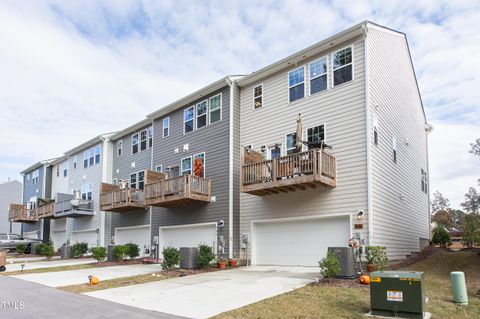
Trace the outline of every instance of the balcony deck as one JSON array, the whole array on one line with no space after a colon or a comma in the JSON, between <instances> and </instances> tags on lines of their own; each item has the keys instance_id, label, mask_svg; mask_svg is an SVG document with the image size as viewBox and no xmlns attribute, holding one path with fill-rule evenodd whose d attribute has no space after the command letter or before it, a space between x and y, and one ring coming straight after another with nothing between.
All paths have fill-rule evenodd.
<instances>
[{"instance_id":1,"label":"balcony deck","mask_svg":"<svg viewBox=\"0 0 480 319\"><path fill-rule=\"evenodd\" d=\"M195 202L202 202L209 203L211 200L211 182L208 178L189 175L184 175L159 181L145 185L145 204L151 206L165 207L190 203Z\"/></svg>"},{"instance_id":2,"label":"balcony deck","mask_svg":"<svg viewBox=\"0 0 480 319\"><path fill-rule=\"evenodd\" d=\"M9 222L33 222L31 223L38 221L37 214L36 210L27 208L27 206L22 204L10 204L9 211Z\"/></svg>"},{"instance_id":3,"label":"balcony deck","mask_svg":"<svg viewBox=\"0 0 480 319\"><path fill-rule=\"evenodd\" d=\"M336 161L335 156L320 149L314 149L281 157L270 160L264 160L242 165L242 192L260 196L283 193L310 188L315 188L319 185L334 187L336 186Z\"/></svg>"},{"instance_id":4,"label":"balcony deck","mask_svg":"<svg viewBox=\"0 0 480 319\"><path fill-rule=\"evenodd\" d=\"M37 218L40 219L54 218L54 203L50 203L45 205L44 205L37 208L36 210L37 214Z\"/></svg>"},{"instance_id":5,"label":"balcony deck","mask_svg":"<svg viewBox=\"0 0 480 319\"><path fill-rule=\"evenodd\" d=\"M133 189L119 189L111 191L100 193L100 209L103 211L118 212L122 212L129 211L140 208L145 208L144 198L144 194L143 190Z\"/></svg>"},{"instance_id":6,"label":"balcony deck","mask_svg":"<svg viewBox=\"0 0 480 319\"><path fill-rule=\"evenodd\" d=\"M88 216L94 216L94 204L93 200L77 199L73 200L66 200L59 202L54 203L54 217L57 218L67 217L72 218ZM78 201L78 205L73 205L71 201Z\"/></svg>"}]
</instances>

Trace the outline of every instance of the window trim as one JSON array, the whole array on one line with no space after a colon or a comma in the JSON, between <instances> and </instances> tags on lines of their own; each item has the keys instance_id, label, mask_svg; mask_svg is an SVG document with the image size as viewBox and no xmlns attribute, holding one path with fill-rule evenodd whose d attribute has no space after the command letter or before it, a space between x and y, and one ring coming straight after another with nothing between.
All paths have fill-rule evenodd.
<instances>
[{"instance_id":1,"label":"window trim","mask_svg":"<svg viewBox=\"0 0 480 319\"><path fill-rule=\"evenodd\" d=\"M78 160L78 156L76 155L74 155L73 160L73 169L76 169L77 167Z\"/></svg>"},{"instance_id":2,"label":"window trim","mask_svg":"<svg viewBox=\"0 0 480 319\"><path fill-rule=\"evenodd\" d=\"M275 143L266 147L267 151L267 160L271 160L271 150L275 149L275 145L278 144L279 146L280 152L280 156L278 157L282 157L284 152L284 147L283 143Z\"/></svg>"},{"instance_id":3,"label":"window trim","mask_svg":"<svg viewBox=\"0 0 480 319\"><path fill-rule=\"evenodd\" d=\"M169 116L162 119L162 134L163 138L165 138L169 136L170 130L170 118ZM165 127L165 120L168 120L168 125ZM167 135L165 135L165 128L167 129Z\"/></svg>"},{"instance_id":4,"label":"window trim","mask_svg":"<svg viewBox=\"0 0 480 319\"><path fill-rule=\"evenodd\" d=\"M188 159L189 157L191 166L190 169L190 175L192 174L193 166L193 161L192 156L189 156L181 158L180 163L180 176L181 176L185 175L182 173L184 172L183 167L183 161L184 159Z\"/></svg>"},{"instance_id":5,"label":"window trim","mask_svg":"<svg viewBox=\"0 0 480 319\"><path fill-rule=\"evenodd\" d=\"M192 169L191 167L192 175L194 175L195 176L193 171L194 159L197 155L203 154L203 176L201 177L206 177L206 162L207 164L206 157L206 152L199 152L192 155Z\"/></svg>"},{"instance_id":6,"label":"window trim","mask_svg":"<svg viewBox=\"0 0 480 319\"><path fill-rule=\"evenodd\" d=\"M284 143L285 147L283 149L284 153L284 156L290 155L288 154L288 150L293 149L291 148L287 148L288 145L287 140L287 136L292 134L296 134L296 131L295 131L285 134L284 140L285 144ZM296 145L292 148L295 149L296 149Z\"/></svg>"},{"instance_id":7,"label":"window trim","mask_svg":"<svg viewBox=\"0 0 480 319\"><path fill-rule=\"evenodd\" d=\"M394 135L392 138L392 152L393 150L392 159L394 164L398 163L397 162L398 156L397 147L397 143L396 138Z\"/></svg>"},{"instance_id":8,"label":"window trim","mask_svg":"<svg viewBox=\"0 0 480 319\"><path fill-rule=\"evenodd\" d=\"M259 84L252 87L252 104L253 110L256 110L262 108L264 104L264 87L263 82ZM260 96L262 99L262 104L259 108L255 107L255 99L259 97L255 97L255 89L261 86L262 88L262 94Z\"/></svg>"},{"instance_id":9,"label":"window trim","mask_svg":"<svg viewBox=\"0 0 480 319\"><path fill-rule=\"evenodd\" d=\"M347 83L352 82L355 80L354 63L354 57L355 59L354 50L354 45L353 43L341 48L337 49L330 54L331 58L331 62L332 82L332 88L341 86L342 85ZM333 55L338 52L347 49L347 48L351 48L352 56L352 60L350 64L347 64L340 67L336 69L335 70L333 64L334 62ZM334 71L345 67L351 64L352 66L352 79L349 81L339 84L335 87L334 79L335 79L334 75Z\"/></svg>"},{"instance_id":10,"label":"window trim","mask_svg":"<svg viewBox=\"0 0 480 319\"><path fill-rule=\"evenodd\" d=\"M183 135L185 135L191 133L195 131L195 115L196 110L195 105L194 105L187 107L183 109ZM190 110L188 109L193 109L193 117L191 121L192 121L192 130L188 132L185 132L185 124L187 123L185 120L185 115L187 110Z\"/></svg>"},{"instance_id":11,"label":"window trim","mask_svg":"<svg viewBox=\"0 0 480 319\"><path fill-rule=\"evenodd\" d=\"M62 164L63 176L64 178L68 176L68 161L64 161Z\"/></svg>"},{"instance_id":12,"label":"window trim","mask_svg":"<svg viewBox=\"0 0 480 319\"><path fill-rule=\"evenodd\" d=\"M329 72L329 56L328 54L314 60L310 62L308 62L308 81L309 83L308 96L313 96L328 91L330 87L329 83L330 79ZM312 78L310 76L310 65L321 60L323 59L327 60L326 61L326 65L327 69L325 73L316 76ZM323 75L326 75L326 81L327 87L323 90L312 94L311 91L311 81Z\"/></svg>"},{"instance_id":13,"label":"window trim","mask_svg":"<svg viewBox=\"0 0 480 319\"><path fill-rule=\"evenodd\" d=\"M128 182L129 182L128 186L133 189L132 185L132 175L135 176L135 187L134 189L137 189L138 179L138 175L137 173L139 172L133 172L135 173L130 173L129 176Z\"/></svg>"},{"instance_id":14,"label":"window trim","mask_svg":"<svg viewBox=\"0 0 480 319\"><path fill-rule=\"evenodd\" d=\"M131 155L132 155L136 154L140 152L140 145L139 147L140 137L139 132L138 132L131 134ZM137 152L133 152L133 149L134 145L137 145ZM134 141L134 137L135 135L137 136L136 141L137 139L136 143L132 142Z\"/></svg>"},{"instance_id":15,"label":"window trim","mask_svg":"<svg viewBox=\"0 0 480 319\"><path fill-rule=\"evenodd\" d=\"M147 149L149 149L153 147L153 137L154 133L153 129L153 125L148 127L147 128Z\"/></svg>"},{"instance_id":16,"label":"window trim","mask_svg":"<svg viewBox=\"0 0 480 319\"><path fill-rule=\"evenodd\" d=\"M210 125L221 122L223 119L223 97L222 92L219 93L214 95L208 98L208 125ZM213 123L211 121L211 113L212 113L210 108L211 104L211 100L218 95L220 98L219 111L220 109L220 119L217 121ZM217 110L216 108L215 110Z\"/></svg>"},{"instance_id":17,"label":"window trim","mask_svg":"<svg viewBox=\"0 0 480 319\"><path fill-rule=\"evenodd\" d=\"M306 88L306 65L304 64L301 65L287 72L287 82L288 92L287 96L288 104L292 104L305 99L307 95ZM304 87L304 94L302 98L297 99L293 101L290 101L290 89L295 86L291 86L290 87L289 79L289 75L291 72L303 68L304 77L303 81ZM302 83L294 85L296 86L301 85L301 84Z\"/></svg>"},{"instance_id":18,"label":"window trim","mask_svg":"<svg viewBox=\"0 0 480 319\"><path fill-rule=\"evenodd\" d=\"M112 185L118 185L118 178L112 178Z\"/></svg>"},{"instance_id":19,"label":"window trim","mask_svg":"<svg viewBox=\"0 0 480 319\"><path fill-rule=\"evenodd\" d=\"M148 150L148 129L144 129L139 132L140 134L140 138L139 142L140 146L139 151L140 152ZM142 142L145 142L145 147L143 150L142 147ZM142 139L143 135L146 138Z\"/></svg>"},{"instance_id":20,"label":"window trim","mask_svg":"<svg viewBox=\"0 0 480 319\"><path fill-rule=\"evenodd\" d=\"M98 144L93 147L94 149L94 165L102 163L101 162L102 147L101 144ZM97 163L97 160L97 156L99 156L99 159ZM98 154L97 152L98 149Z\"/></svg>"},{"instance_id":21,"label":"window trim","mask_svg":"<svg viewBox=\"0 0 480 319\"><path fill-rule=\"evenodd\" d=\"M210 99L205 99L195 104L195 111L194 115L195 121L195 130L198 130L206 127L209 126L209 105L208 100ZM204 114L206 118L206 121L204 126L199 128L198 125L198 119L197 106L205 101L206 105L206 110Z\"/></svg>"},{"instance_id":22,"label":"window trim","mask_svg":"<svg viewBox=\"0 0 480 319\"><path fill-rule=\"evenodd\" d=\"M117 157L118 157L122 156L123 150L123 140L118 140L116 144L116 151Z\"/></svg>"},{"instance_id":23,"label":"window trim","mask_svg":"<svg viewBox=\"0 0 480 319\"><path fill-rule=\"evenodd\" d=\"M324 128L324 143L327 144L327 127L326 123L321 123L323 124L313 125L315 126L306 127L303 133L304 133L304 139L305 137L308 142L308 129L311 129L319 126L323 126Z\"/></svg>"},{"instance_id":24,"label":"window trim","mask_svg":"<svg viewBox=\"0 0 480 319\"><path fill-rule=\"evenodd\" d=\"M156 165L155 168L155 172L162 172L163 174L163 168L162 164L158 164L160 165ZM160 168L160 170L157 169Z\"/></svg>"}]
</instances>

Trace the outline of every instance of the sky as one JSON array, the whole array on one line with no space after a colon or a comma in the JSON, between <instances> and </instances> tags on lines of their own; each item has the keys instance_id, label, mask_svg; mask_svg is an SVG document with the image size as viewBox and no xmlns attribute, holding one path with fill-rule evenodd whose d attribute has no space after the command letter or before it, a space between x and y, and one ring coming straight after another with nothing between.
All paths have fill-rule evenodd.
<instances>
[{"instance_id":1,"label":"sky","mask_svg":"<svg viewBox=\"0 0 480 319\"><path fill-rule=\"evenodd\" d=\"M470 143L480 136L480 64L477 54L480 44L480 1L405 0L393 1L305 1L167 1L14 1L2 0L0 6L0 125L3 137L0 141L0 180L19 179L21 170L42 159L52 158L101 133L120 130L142 119L148 114L226 75L250 73L367 19L407 34L428 121L435 128L429 138L431 191L438 190L448 197L454 207L459 207L469 186L476 186L480 173L480 160L468 152Z\"/></svg>"}]
</instances>

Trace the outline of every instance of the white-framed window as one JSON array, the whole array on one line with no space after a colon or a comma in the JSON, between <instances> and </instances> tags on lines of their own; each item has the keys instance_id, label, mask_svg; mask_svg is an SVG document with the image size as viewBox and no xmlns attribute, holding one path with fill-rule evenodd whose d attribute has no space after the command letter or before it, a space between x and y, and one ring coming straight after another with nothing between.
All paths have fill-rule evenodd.
<instances>
[{"instance_id":1,"label":"white-framed window","mask_svg":"<svg viewBox=\"0 0 480 319\"><path fill-rule=\"evenodd\" d=\"M310 86L310 94L312 95L319 92L326 90L328 81L327 76L327 57L323 57L309 64Z\"/></svg>"},{"instance_id":2,"label":"white-framed window","mask_svg":"<svg viewBox=\"0 0 480 319\"><path fill-rule=\"evenodd\" d=\"M194 130L194 126L195 110L194 106L192 106L185 109L184 110L184 116L183 120L184 126L184 134L191 132Z\"/></svg>"},{"instance_id":3,"label":"white-framed window","mask_svg":"<svg viewBox=\"0 0 480 319\"><path fill-rule=\"evenodd\" d=\"M205 177L205 152L201 152L203 153L198 153L193 155L193 167L192 172L194 176Z\"/></svg>"},{"instance_id":4,"label":"white-framed window","mask_svg":"<svg viewBox=\"0 0 480 319\"><path fill-rule=\"evenodd\" d=\"M206 126L208 122L207 121L207 116L208 106L207 99L196 104L196 128L197 130L201 128Z\"/></svg>"},{"instance_id":5,"label":"white-framed window","mask_svg":"<svg viewBox=\"0 0 480 319\"><path fill-rule=\"evenodd\" d=\"M89 166L93 166L94 165L95 157L95 149L93 146L91 149L90 147L89 154Z\"/></svg>"},{"instance_id":6,"label":"white-framed window","mask_svg":"<svg viewBox=\"0 0 480 319\"><path fill-rule=\"evenodd\" d=\"M68 161L64 161L63 164L63 177L67 177L68 173Z\"/></svg>"},{"instance_id":7,"label":"white-framed window","mask_svg":"<svg viewBox=\"0 0 480 319\"><path fill-rule=\"evenodd\" d=\"M147 134L148 136L147 130L142 130L140 133L140 151L146 150L147 148L148 143L147 138Z\"/></svg>"},{"instance_id":8,"label":"white-framed window","mask_svg":"<svg viewBox=\"0 0 480 319\"><path fill-rule=\"evenodd\" d=\"M180 176L180 166L176 165L171 165L173 166L168 166L165 171L165 173L167 173L169 178L171 178L175 177Z\"/></svg>"},{"instance_id":9,"label":"white-framed window","mask_svg":"<svg viewBox=\"0 0 480 319\"><path fill-rule=\"evenodd\" d=\"M306 132L307 140L309 143L313 143L320 144L320 143L325 141L326 137L325 130L325 126L323 123L322 125L314 126L316 127L307 128Z\"/></svg>"},{"instance_id":10,"label":"white-framed window","mask_svg":"<svg viewBox=\"0 0 480 319\"><path fill-rule=\"evenodd\" d=\"M91 183L86 183L88 184L83 184L81 187L81 192L80 190L81 196L81 198L85 200L92 200L93 196L93 184Z\"/></svg>"},{"instance_id":11,"label":"white-framed window","mask_svg":"<svg viewBox=\"0 0 480 319\"><path fill-rule=\"evenodd\" d=\"M143 190L144 188L144 177L145 171L141 170L143 171L139 171L137 175L138 177L138 189L139 189Z\"/></svg>"},{"instance_id":12,"label":"white-framed window","mask_svg":"<svg viewBox=\"0 0 480 319\"><path fill-rule=\"evenodd\" d=\"M285 151L286 155L290 155L295 153L296 151L296 134L295 132L293 133L287 134L285 138Z\"/></svg>"},{"instance_id":13,"label":"white-framed window","mask_svg":"<svg viewBox=\"0 0 480 319\"><path fill-rule=\"evenodd\" d=\"M140 134L136 133L132 135L132 154L134 154L138 153L139 149L139 135Z\"/></svg>"},{"instance_id":14,"label":"white-framed window","mask_svg":"<svg viewBox=\"0 0 480 319\"><path fill-rule=\"evenodd\" d=\"M83 153L84 168L87 168L88 167L89 159L88 161L89 157L89 150L85 150Z\"/></svg>"},{"instance_id":15,"label":"white-framed window","mask_svg":"<svg viewBox=\"0 0 480 319\"><path fill-rule=\"evenodd\" d=\"M222 117L222 97L221 93L214 96L209 99L209 124L212 124L221 121Z\"/></svg>"},{"instance_id":16,"label":"white-framed window","mask_svg":"<svg viewBox=\"0 0 480 319\"><path fill-rule=\"evenodd\" d=\"M96 164L100 163L101 159L101 145L99 144L95 146L95 152L94 150L95 158L95 164Z\"/></svg>"},{"instance_id":17,"label":"white-framed window","mask_svg":"<svg viewBox=\"0 0 480 319\"><path fill-rule=\"evenodd\" d=\"M131 173L130 176L130 188L135 189L137 188L137 173Z\"/></svg>"},{"instance_id":18,"label":"white-framed window","mask_svg":"<svg viewBox=\"0 0 480 319\"><path fill-rule=\"evenodd\" d=\"M170 123L170 119L171 118L167 117L165 118L164 118L162 122L163 130L163 136L164 138L169 136L169 129Z\"/></svg>"},{"instance_id":19,"label":"white-framed window","mask_svg":"<svg viewBox=\"0 0 480 319\"><path fill-rule=\"evenodd\" d=\"M60 175L60 167L61 166L57 165L56 174L57 179Z\"/></svg>"},{"instance_id":20,"label":"white-framed window","mask_svg":"<svg viewBox=\"0 0 480 319\"><path fill-rule=\"evenodd\" d=\"M281 153L282 147L282 145L280 144L276 144L270 147L269 146L268 155L268 159L273 159L278 158L282 156L282 151Z\"/></svg>"},{"instance_id":21,"label":"white-framed window","mask_svg":"<svg viewBox=\"0 0 480 319\"><path fill-rule=\"evenodd\" d=\"M190 175L192 172L192 157L190 156L181 159L181 174L184 175Z\"/></svg>"},{"instance_id":22,"label":"white-framed window","mask_svg":"<svg viewBox=\"0 0 480 319\"><path fill-rule=\"evenodd\" d=\"M253 100L254 110L263 106L263 84L262 84L255 86L253 89Z\"/></svg>"},{"instance_id":23,"label":"white-framed window","mask_svg":"<svg viewBox=\"0 0 480 319\"><path fill-rule=\"evenodd\" d=\"M424 193L428 194L428 178L426 170L422 169L421 170L421 188Z\"/></svg>"},{"instance_id":24,"label":"white-framed window","mask_svg":"<svg viewBox=\"0 0 480 319\"><path fill-rule=\"evenodd\" d=\"M159 165L155 166L155 171L158 172L162 172L163 171L162 166L163 165Z\"/></svg>"},{"instance_id":25,"label":"white-framed window","mask_svg":"<svg viewBox=\"0 0 480 319\"><path fill-rule=\"evenodd\" d=\"M379 142L379 132L378 134L379 123L377 115L374 112L373 117L373 139L374 145L378 146Z\"/></svg>"},{"instance_id":26,"label":"white-framed window","mask_svg":"<svg viewBox=\"0 0 480 319\"><path fill-rule=\"evenodd\" d=\"M39 169L35 170L32 174L33 176L32 181L33 179L33 184L38 184L39 180Z\"/></svg>"},{"instance_id":27,"label":"white-framed window","mask_svg":"<svg viewBox=\"0 0 480 319\"><path fill-rule=\"evenodd\" d=\"M291 71L288 73L289 95L289 102L291 102L304 98L305 94L305 67L303 66Z\"/></svg>"},{"instance_id":28,"label":"white-framed window","mask_svg":"<svg viewBox=\"0 0 480 319\"><path fill-rule=\"evenodd\" d=\"M119 184L118 183L118 178L113 178L112 180L112 184L115 185Z\"/></svg>"},{"instance_id":29,"label":"white-framed window","mask_svg":"<svg viewBox=\"0 0 480 319\"><path fill-rule=\"evenodd\" d=\"M392 137L392 142L393 162L396 163L397 163L397 142L395 137L396 136Z\"/></svg>"},{"instance_id":30,"label":"white-framed window","mask_svg":"<svg viewBox=\"0 0 480 319\"><path fill-rule=\"evenodd\" d=\"M117 151L117 156L121 156L122 155L123 147L123 140L119 140L119 142L118 140L116 145Z\"/></svg>"},{"instance_id":31,"label":"white-framed window","mask_svg":"<svg viewBox=\"0 0 480 319\"><path fill-rule=\"evenodd\" d=\"M76 155L74 155L73 160L73 169L76 169L77 167L78 160L78 156Z\"/></svg>"},{"instance_id":32,"label":"white-framed window","mask_svg":"<svg viewBox=\"0 0 480 319\"><path fill-rule=\"evenodd\" d=\"M148 144L148 148L151 148L153 145L153 127L151 126L152 127L147 128Z\"/></svg>"},{"instance_id":33,"label":"white-framed window","mask_svg":"<svg viewBox=\"0 0 480 319\"><path fill-rule=\"evenodd\" d=\"M336 86L347 82L353 80L353 48L354 47L350 46L332 53L332 59L333 81L333 85Z\"/></svg>"}]
</instances>

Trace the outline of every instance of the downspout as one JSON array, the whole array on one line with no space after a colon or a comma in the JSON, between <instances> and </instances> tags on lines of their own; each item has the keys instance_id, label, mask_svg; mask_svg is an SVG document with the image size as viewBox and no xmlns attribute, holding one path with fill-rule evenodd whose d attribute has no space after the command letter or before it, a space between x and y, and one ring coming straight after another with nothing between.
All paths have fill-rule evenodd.
<instances>
[{"instance_id":1,"label":"downspout","mask_svg":"<svg viewBox=\"0 0 480 319\"><path fill-rule=\"evenodd\" d=\"M364 39L365 44L364 46L365 50L364 54L365 64L365 92L366 114L366 128L367 158L367 200L368 222L368 245L373 245L373 207L372 184L372 162L371 158L372 154L371 149L371 140L370 136L371 128L370 95L369 92L369 64L368 55L369 51L368 40L368 24L366 24L361 28L363 28L365 40Z\"/></svg>"},{"instance_id":2,"label":"downspout","mask_svg":"<svg viewBox=\"0 0 480 319\"><path fill-rule=\"evenodd\" d=\"M234 120L233 112L234 114L233 105L234 83L227 76L226 80L230 88L229 113L229 194L228 198L229 198L228 202L229 212L229 258L233 258L233 194L233 147L233 118Z\"/></svg>"},{"instance_id":3,"label":"downspout","mask_svg":"<svg viewBox=\"0 0 480 319\"><path fill-rule=\"evenodd\" d=\"M102 174L102 182L107 183L108 171L108 170L109 164L108 166L109 156L108 158L109 150L108 145L109 141L110 141L108 137L100 137L103 142L103 151ZM106 247L106 214L104 211L100 211L101 216L100 233L100 245L104 247Z\"/></svg>"},{"instance_id":4,"label":"downspout","mask_svg":"<svg viewBox=\"0 0 480 319\"><path fill-rule=\"evenodd\" d=\"M25 174L22 174L23 179L22 188L22 203L20 204L25 204ZM24 230L24 225L23 221L20 225L21 229L20 230L21 236L23 236Z\"/></svg>"},{"instance_id":5,"label":"downspout","mask_svg":"<svg viewBox=\"0 0 480 319\"><path fill-rule=\"evenodd\" d=\"M153 233L152 224L153 207L149 205L149 215L150 235L150 247L149 252L150 250L150 255L151 257L153 244L152 237ZM152 119L152 139L153 139L152 143L150 160L151 170L154 170L153 163L153 157L154 151L153 151L155 143L154 119ZM154 258L158 258L158 254L159 246L157 247L156 245L155 249L155 253Z\"/></svg>"}]
</instances>

